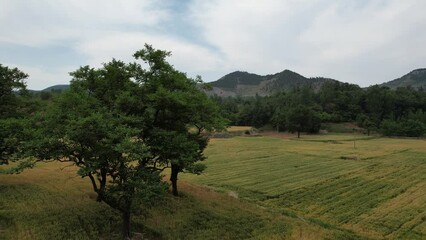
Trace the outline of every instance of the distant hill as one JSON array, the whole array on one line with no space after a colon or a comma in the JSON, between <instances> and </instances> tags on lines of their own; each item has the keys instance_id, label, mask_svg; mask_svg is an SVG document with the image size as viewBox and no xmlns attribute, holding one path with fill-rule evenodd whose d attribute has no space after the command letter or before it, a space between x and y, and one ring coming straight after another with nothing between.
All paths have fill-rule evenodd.
<instances>
[{"instance_id":1,"label":"distant hill","mask_svg":"<svg viewBox=\"0 0 426 240\"><path fill-rule=\"evenodd\" d=\"M221 97L236 96L255 96L256 94L260 96L267 96L272 94L275 92L290 90L297 86L302 86L308 84L318 89L326 82L340 82L334 79L319 77L311 78L307 78L295 72L289 70L285 70L281 72L264 76L241 71L236 71L228 74L213 82L208 83L212 86L212 90L208 91L207 94L212 95L217 95ZM405 87L410 86L414 88L421 88L426 89L426 68L414 70L403 76L394 80L381 84L381 86L386 86L395 89L399 87ZM42 90L39 92L63 91L69 89L70 85L55 85Z\"/></svg>"},{"instance_id":2,"label":"distant hill","mask_svg":"<svg viewBox=\"0 0 426 240\"><path fill-rule=\"evenodd\" d=\"M70 85L66 85L67 84L63 85L57 85L51 86L42 90L41 91L41 92L45 92L60 91L68 90L70 87Z\"/></svg>"},{"instance_id":3,"label":"distant hill","mask_svg":"<svg viewBox=\"0 0 426 240\"><path fill-rule=\"evenodd\" d=\"M290 90L295 87L309 84L318 89L324 82L333 81L337 81L332 79L317 77L319 78L307 78L295 72L289 70L285 70L278 73L263 76L251 73L238 71L228 74L216 81L209 83L214 88L207 94L213 95L215 94L222 97L235 96L256 96L254 95L264 96L269 95L275 92L286 90Z\"/></svg>"},{"instance_id":4,"label":"distant hill","mask_svg":"<svg viewBox=\"0 0 426 240\"><path fill-rule=\"evenodd\" d=\"M426 68L421 68L423 69L418 69L414 70L407 74L401 77L391 81L381 84L382 86L386 86L392 89L395 89L399 87L405 87L410 86L414 88L418 88L423 87L421 88L426 89Z\"/></svg>"}]
</instances>

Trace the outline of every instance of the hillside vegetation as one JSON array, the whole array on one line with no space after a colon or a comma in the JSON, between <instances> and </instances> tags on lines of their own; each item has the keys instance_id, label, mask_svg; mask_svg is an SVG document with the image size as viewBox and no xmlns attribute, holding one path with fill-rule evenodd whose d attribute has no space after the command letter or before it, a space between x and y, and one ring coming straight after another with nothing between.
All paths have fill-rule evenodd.
<instances>
[{"instance_id":1,"label":"hillside vegetation","mask_svg":"<svg viewBox=\"0 0 426 240\"><path fill-rule=\"evenodd\" d=\"M318 89L326 82L337 82L336 80L324 78L307 78L295 72L289 70L285 70L278 73L263 76L251 73L238 71L227 74L218 80L210 83L213 88L208 94L222 97L249 96L253 96L257 95L262 96L267 96L280 91L286 91L291 90L299 86L310 85Z\"/></svg>"},{"instance_id":2,"label":"hillside vegetation","mask_svg":"<svg viewBox=\"0 0 426 240\"><path fill-rule=\"evenodd\" d=\"M389 88L395 89L399 87L405 87L409 86L413 88L421 88L426 89L426 69L422 68L424 69L418 69L414 70L407 74L401 77L391 81L381 84L384 86L391 87Z\"/></svg>"}]
</instances>

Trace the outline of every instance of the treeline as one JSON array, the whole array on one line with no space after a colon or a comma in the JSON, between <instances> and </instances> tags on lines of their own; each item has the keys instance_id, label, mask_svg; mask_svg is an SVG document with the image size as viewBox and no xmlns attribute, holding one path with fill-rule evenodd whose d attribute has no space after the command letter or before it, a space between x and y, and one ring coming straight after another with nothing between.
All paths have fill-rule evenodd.
<instances>
[{"instance_id":1,"label":"treeline","mask_svg":"<svg viewBox=\"0 0 426 240\"><path fill-rule=\"evenodd\" d=\"M368 134L372 131L378 132L388 136L401 136L418 137L426 134L426 92L422 89L416 89L409 87L399 88L395 90L377 85L362 90L358 85L336 82L325 82L318 91L310 86L297 87L288 92L281 92L265 97L235 97L221 98L216 96L212 97L220 107L222 115L226 117L235 125L243 125L259 127L270 125L279 131L302 132L316 133L321 129L321 123L331 123L354 122Z\"/></svg>"}]
</instances>

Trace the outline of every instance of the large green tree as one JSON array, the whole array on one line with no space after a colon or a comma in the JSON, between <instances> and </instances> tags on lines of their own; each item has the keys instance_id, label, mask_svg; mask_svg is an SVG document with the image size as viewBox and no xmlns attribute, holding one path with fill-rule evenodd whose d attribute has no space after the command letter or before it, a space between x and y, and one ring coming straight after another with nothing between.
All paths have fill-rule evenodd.
<instances>
[{"instance_id":1,"label":"large green tree","mask_svg":"<svg viewBox=\"0 0 426 240\"><path fill-rule=\"evenodd\" d=\"M319 131L321 124L321 120L316 111L312 107L308 107L304 105L297 105L297 106L290 108L287 113L287 125L290 132L297 132L298 139L300 136L300 132L306 132L315 133Z\"/></svg>"},{"instance_id":2,"label":"large green tree","mask_svg":"<svg viewBox=\"0 0 426 240\"><path fill-rule=\"evenodd\" d=\"M17 153L20 149L20 144L23 137L23 130L25 123L25 115L23 109L25 109L25 104L21 97L26 91L25 79L29 76L27 74L16 68L10 68L1 64L0 65L0 164L8 164L10 160L14 159Z\"/></svg>"},{"instance_id":3,"label":"large green tree","mask_svg":"<svg viewBox=\"0 0 426 240\"><path fill-rule=\"evenodd\" d=\"M166 57L170 56L169 52L158 50L146 45L144 49L135 53L135 57L145 62L149 67L144 69L139 67L135 68L136 75L135 80L141 84L141 92L145 106L142 113L146 123L141 138L149 147L158 166L170 167L171 171L170 179L174 196L178 196L177 184L178 174L184 171L194 173L200 173L205 167L198 162L205 159L203 152L207 145L208 137L207 132L216 129L222 129L225 121L220 117L217 105L200 90L202 83L200 78L192 79L176 69L166 61Z\"/></svg>"},{"instance_id":4,"label":"large green tree","mask_svg":"<svg viewBox=\"0 0 426 240\"><path fill-rule=\"evenodd\" d=\"M34 133L33 140L27 144L31 154L41 160L47 160L70 161L79 167L78 174L89 179L97 196L97 201L102 202L121 212L123 221L123 237L126 239L130 238L130 231L131 213L137 211L145 211L156 200L160 197L166 188L157 169L153 167L153 161L149 148L139 137L144 124L143 120L128 111L141 100L133 94L138 91L139 85L132 80L131 70L133 65L114 60L99 69L94 69L87 66L79 69L71 74L73 78L70 91L62 94L55 100L48 110L35 117L34 128L38 130Z\"/></svg>"},{"instance_id":5,"label":"large green tree","mask_svg":"<svg viewBox=\"0 0 426 240\"><path fill-rule=\"evenodd\" d=\"M123 238L130 238L131 212L145 210L166 191L161 175L161 170L171 166L173 192L177 195L177 174L182 171L198 173L204 168L196 162L204 159L203 151L207 145L207 135L205 131L222 126L216 105L197 89L200 81L187 78L186 75L174 69L166 60L168 52L154 49L148 44L144 49L137 52L134 56L147 64L131 63L127 64L121 61L113 60L97 70L86 65L73 72L70 91L63 94L57 98L47 112L38 115L33 123L36 130L33 139L28 145L31 155L43 160L55 159L61 161L70 161L79 167L78 174L90 179L98 201L105 203L121 212L123 220Z\"/></svg>"},{"instance_id":6,"label":"large green tree","mask_svg":"<svg viewBox=\"0 0 426 240\"><path fill-rule=\"evenodd\" d=\"M25 93L26 87L25 79L28 78L28 75L17 68L10 68L1 64L0 65L0 118L2 119L10 117L15 117L19 112L19 95Z\"/></svg>"}]
</instances>

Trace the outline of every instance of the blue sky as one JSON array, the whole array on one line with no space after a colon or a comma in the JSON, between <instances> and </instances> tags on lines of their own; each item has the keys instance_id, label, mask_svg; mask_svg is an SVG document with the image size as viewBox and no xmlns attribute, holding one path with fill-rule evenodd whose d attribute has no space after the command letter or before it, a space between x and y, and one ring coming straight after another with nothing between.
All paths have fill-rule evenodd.
<instances>
[{"instance_id":1,"label":"blue sky","mask_svg":"<svg viewBox=\"0 0 426 240\"><path fill-rule=\"evenodd\" d=\"M171 51L172 55L169 60L175 67L191 76L201 75L205 81L213 81L230 72L239 70L262 74L270 74L289 69L308 77L324 76L364 86L392 80L414 69L426 67L426 1L420 0L263 0L186 0L182 1L170 0L145 1L141 0L106 0L102 1L84 0L0 0L0 64L17 67L30 75L26 83L30 89L41 89L56 84L67 84L70 79L68 73L84 65L99 67L101 63L110 61L113 57L126 61L133 61L131 55L147 42L157 48Z\"/></svg>"}]
</instances>

